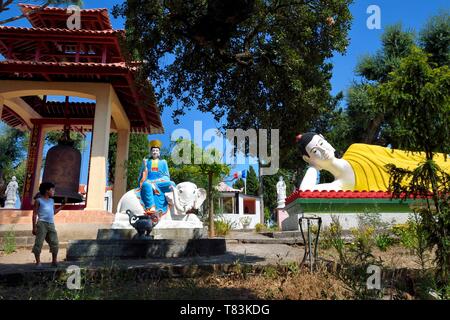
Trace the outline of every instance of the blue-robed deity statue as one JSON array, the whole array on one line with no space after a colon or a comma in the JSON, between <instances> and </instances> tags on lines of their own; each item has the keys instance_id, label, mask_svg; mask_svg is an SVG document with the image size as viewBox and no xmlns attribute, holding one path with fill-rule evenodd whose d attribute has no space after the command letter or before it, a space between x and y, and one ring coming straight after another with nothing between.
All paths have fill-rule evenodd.
<instances>
[{"instance_id":1,"label":"blue-robed deity statue","mask_svg":"<svg viewBox=\"0 0 450 320\"><path fill-rule=\"evenodd\" d=\"M175 187L175 183L170 180L170 175L168 166L166 160L160 159L160 150L162 143L158 140L154 140L150 142L150 147L151 159L144 159L140 171L138 185L136 192L146 214L152 216L152 220L159 221L160 215L164 215L168 210L168 203L165 197L165 193L172 191L172 187Z\"/></svg>"}]
</instances>

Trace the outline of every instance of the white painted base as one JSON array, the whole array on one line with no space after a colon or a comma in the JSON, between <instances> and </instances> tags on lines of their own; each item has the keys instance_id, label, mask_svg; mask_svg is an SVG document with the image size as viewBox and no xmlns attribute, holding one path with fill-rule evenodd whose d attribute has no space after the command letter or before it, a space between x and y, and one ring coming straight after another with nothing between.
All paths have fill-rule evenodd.
<instances>
[{"instance_id":1,"label":"white painted base","mask_svg":"<svg viewBox=\"0 0 450 320\"><path fill-rule=\"evenodd\" d=\"M313 216L322 217L322 227L330 226L332 222L332 216L338 216L341 225L344 230L349 230L349 229L358 227L358 217L359 213L339 213L335 214L323 213L308 213L304 215L308 217ZM388 222L394 224L401 224L406 222L408 218L408 213L380 213L382 222ZM282 231L291 231L300 230L298 224L299 218L303 215L299 214L292 214L282 222Z\"/></svg>"}]
</instances>

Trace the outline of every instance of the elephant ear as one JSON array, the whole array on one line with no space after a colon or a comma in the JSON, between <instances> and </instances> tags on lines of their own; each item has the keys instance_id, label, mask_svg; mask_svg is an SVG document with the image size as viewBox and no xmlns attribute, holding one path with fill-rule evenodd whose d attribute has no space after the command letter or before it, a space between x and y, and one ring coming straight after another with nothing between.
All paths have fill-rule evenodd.
<instances>
[{"instance_id":1,"label":"elephant ear","mask_svg":"<svg viewBox=\"0 0 450 320\"><path fill-rule=\"evenodd\" d=\"M197 188L197 193L196 198L194 202L194 209L199 209L205 200L206 198L207 193L205 189L201 188L199 188L198 190Z\"/></svg>"}]
</instances>

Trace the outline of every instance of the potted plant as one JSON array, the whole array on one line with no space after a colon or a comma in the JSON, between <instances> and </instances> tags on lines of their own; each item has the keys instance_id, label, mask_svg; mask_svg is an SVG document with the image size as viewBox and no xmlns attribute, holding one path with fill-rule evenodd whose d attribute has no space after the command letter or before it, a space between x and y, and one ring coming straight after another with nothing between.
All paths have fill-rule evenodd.
<instances>
[{"instance_id":1,"label":"potted plant","mask_svg":"<svg viewBox=\"0 0 450 320\"><path fill-rule=\"evenodd\" d=\"M247 229L251 222L251 218L247 216L248 217L244 217L240 218L240 222L245 230L246 229Z\"/></svg>"}]
</instances>

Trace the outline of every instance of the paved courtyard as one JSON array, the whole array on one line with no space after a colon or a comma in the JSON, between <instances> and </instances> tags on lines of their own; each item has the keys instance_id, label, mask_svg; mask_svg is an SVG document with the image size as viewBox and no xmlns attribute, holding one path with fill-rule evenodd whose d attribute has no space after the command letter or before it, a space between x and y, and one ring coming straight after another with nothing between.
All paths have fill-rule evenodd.
<instances>
[{"instance_id":1,"label":"paved courtyard","mask_svg":"<svg viewBox=\"0 0 450 320\"><path fill-rule=\"evenodd\" d=\"M300 262L303 256L304 251L302 246L285 244L262 235L254 233L234 232L227 236L226 246L227 250L226 254L217 256L201 257L166 258L156 259L134 259L107 261L103 260L65 261L66 253L66 248L60 248L59 257L60 262L59 269L64 269L71 265L78 265L89 268L104 267L106 263L109 265L113 264L118 267L123 268L141 268L161 266L211 265L224 264L236 264L234 263L257 265L274 265L280 263L295 262ZM34 264L34 257L29 249L19 249L14 253L7 255L0 253L0 274L23 273L36 271ZM51 255L47 249L42 250L41 260L46 270L55 270L50 267Z\"/></svg>"}]
</instances>

